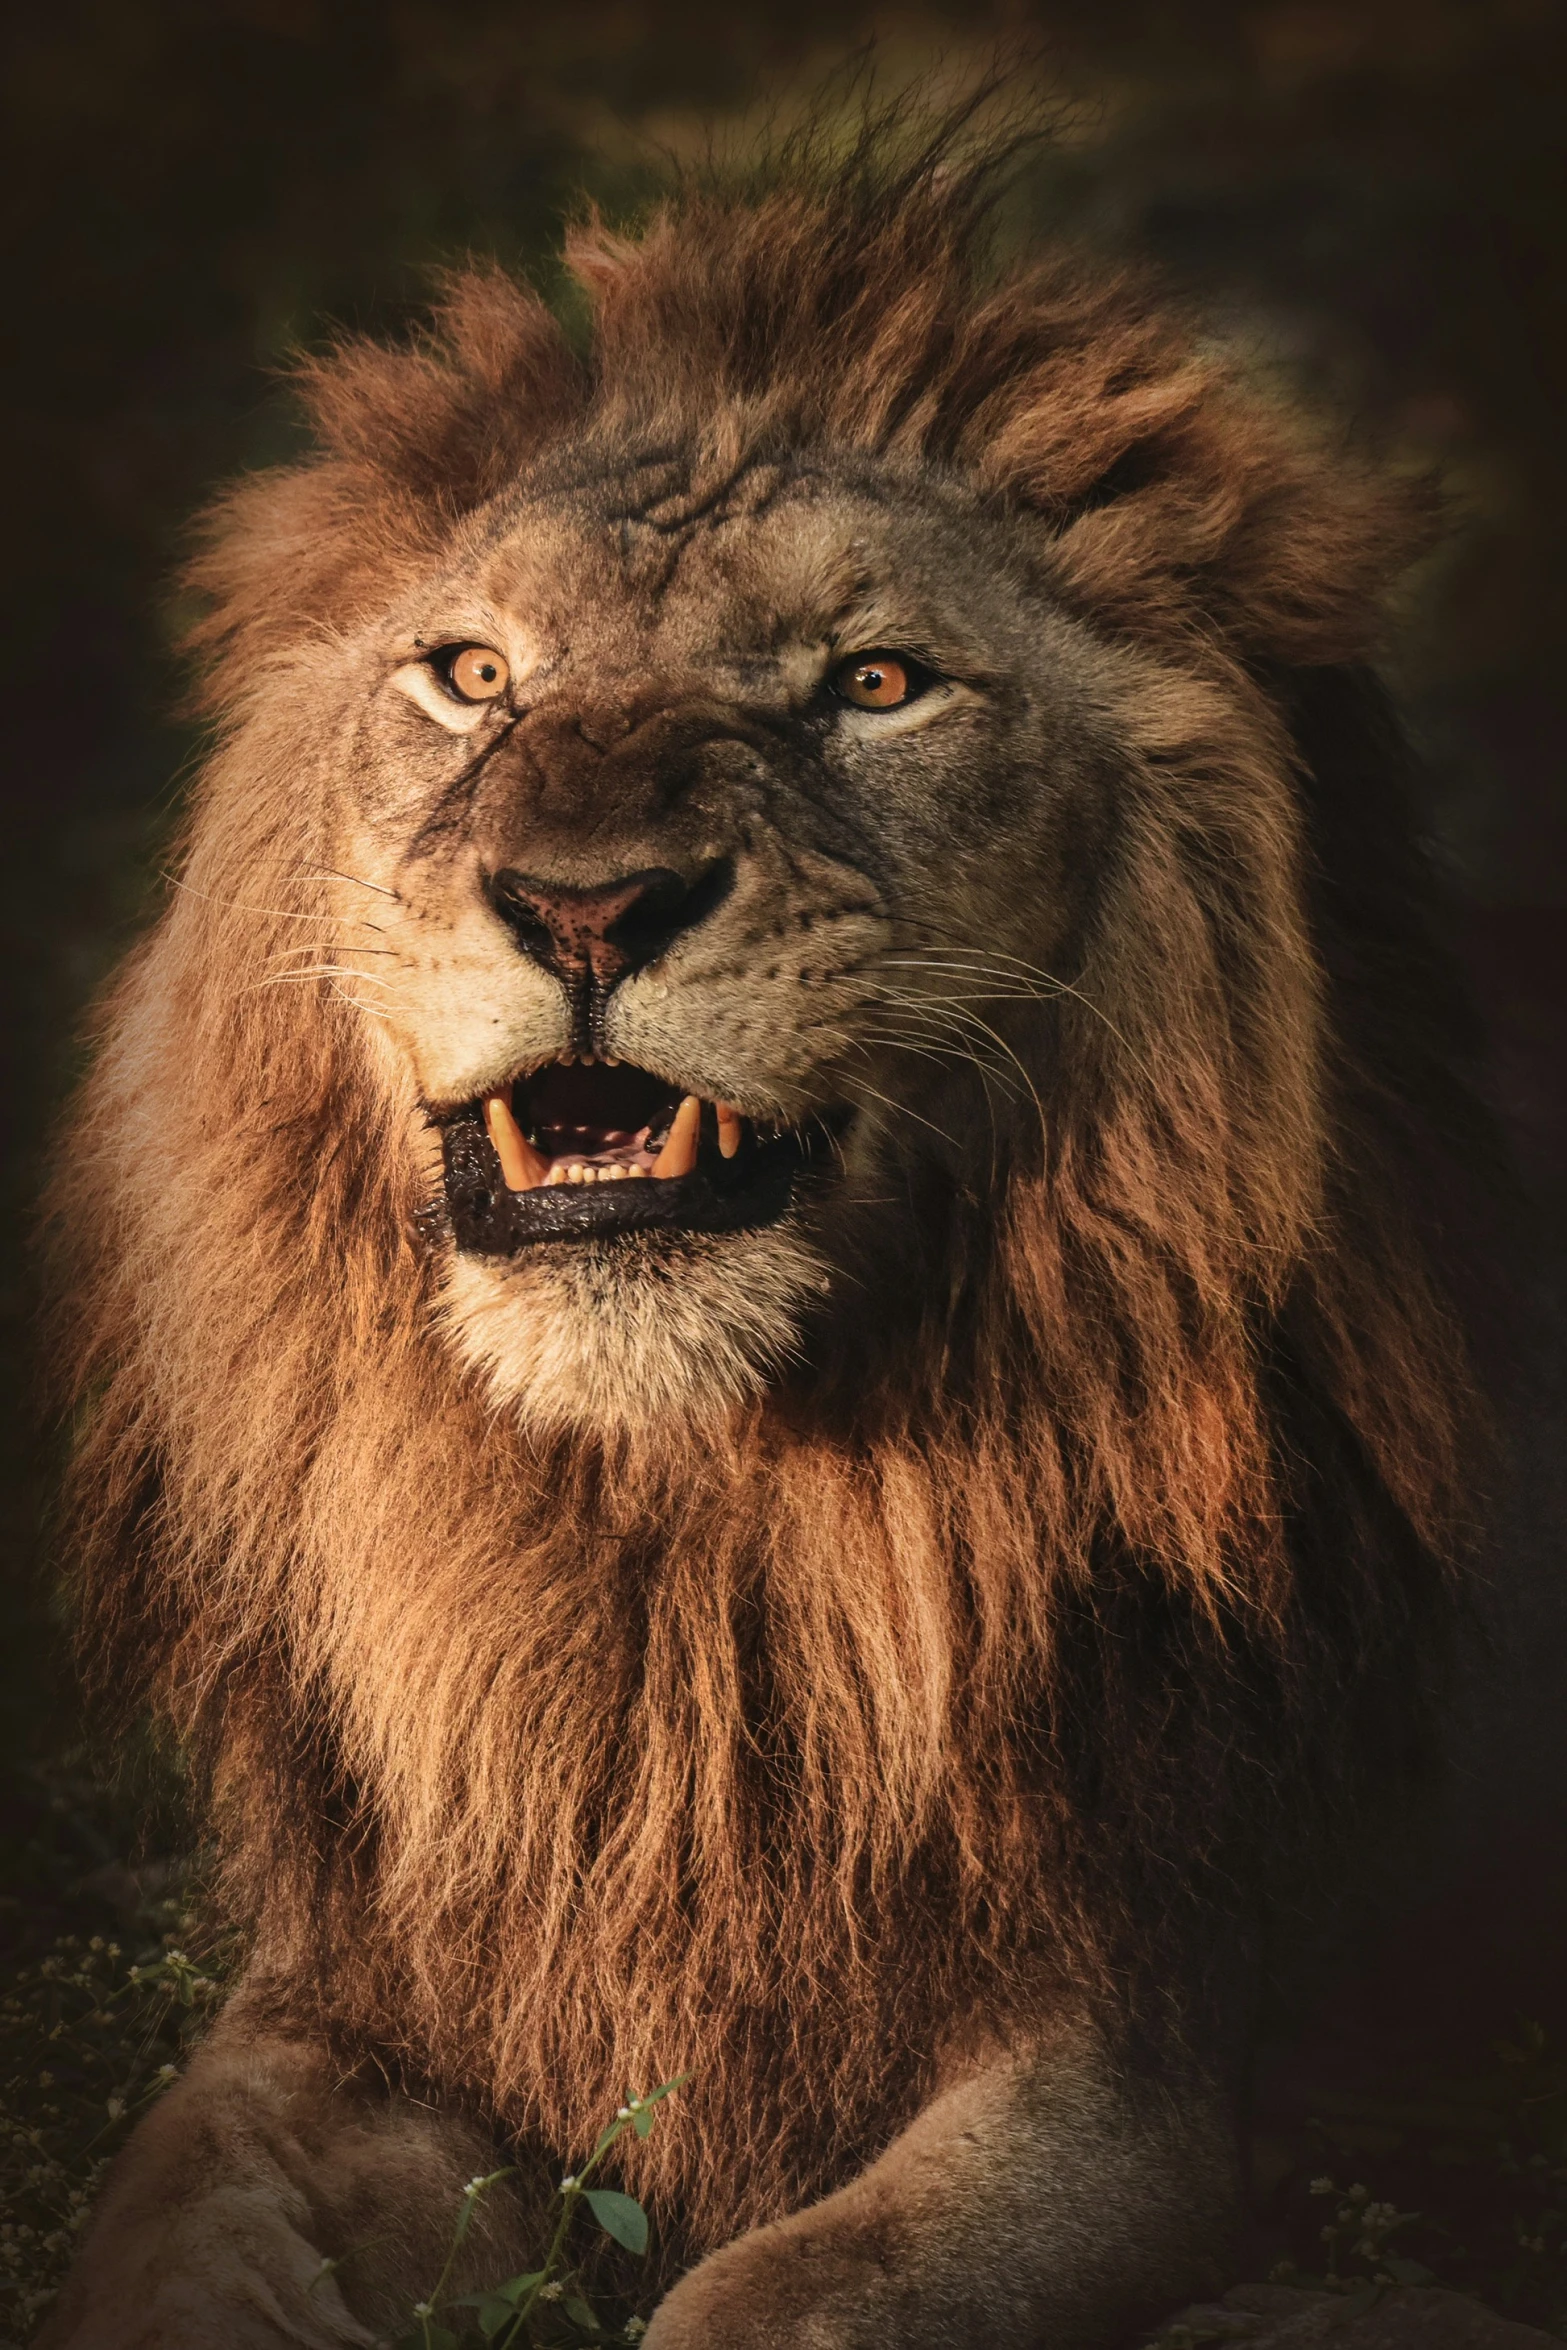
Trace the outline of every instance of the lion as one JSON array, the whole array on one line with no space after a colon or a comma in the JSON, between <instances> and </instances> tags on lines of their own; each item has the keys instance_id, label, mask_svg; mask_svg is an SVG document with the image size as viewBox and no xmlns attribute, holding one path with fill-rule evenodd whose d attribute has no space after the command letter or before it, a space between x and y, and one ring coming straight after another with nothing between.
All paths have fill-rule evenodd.
<instances>
[{"instance_id":1,"label":"lion","mask_svg":"<svg viewBox=\"0 0 1567 2350\"><path fill-rule=\"evenodd\" d=\"M222 498L193 563L214 733L165 907L109 995L57 1188L78 1603L101 1686L162 1711L201 1769L248 1964L217 2028L120 2157L47 2341L74 2350L331 2350L382 2336L437 2267L464 2180L513 2164L470 2243L475 2277L523 2265L552 2178L633 2090L693 2077L617 2175L651 2213L662 2285L648 2350L1105 2345L1219 2278L1237 2213L1235 2093L1268 1925L1374 1786L1417 1767L1470 1553L1482 1404L1450 1249L1474 1144L1393 715L1375 673L1389 592L1431 529L1422 487L1335 442L1143 278L1063 250L993 261L994 160L936 147L674 193L635 239L588 220L567 245L591 317L580 338L498 267L463 269L409 346L350 339L302 369L314 450Z\"/></svg>"}]
</instances>

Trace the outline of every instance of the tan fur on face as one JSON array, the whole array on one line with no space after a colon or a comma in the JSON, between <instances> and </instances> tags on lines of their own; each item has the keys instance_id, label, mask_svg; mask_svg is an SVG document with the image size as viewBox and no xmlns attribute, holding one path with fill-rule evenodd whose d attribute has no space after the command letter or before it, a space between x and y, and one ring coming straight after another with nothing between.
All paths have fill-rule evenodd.
<instances>
[{"instance_id":1,"label":"tan fur on face","mask_svg":"<svg viewBox=\"0 0 1567 2350\"><path fill-rule=\"evenodd\" d=\"M693 195L630 249L585 234L573 254L597 301L592 359L579 367L540 303L497 275L463 277L417 353L350 345L309 376L321 454L231 497L197 571L224 745L195 794L179 891L113 993L57 1195L67 1376L84 1418L74 1486L80 1604L112 1677L165 1705L216 1776L235 1907L261 1917L265 1963L316 2022L556 2148L580 2146L627 2088L697 2066L684 2117L636 2157L672 2247L708 2246L845 2178L916 2106L947 2034L1043 2007L1066 1980L1112 2015L1168 2030L1328 1813L1404 1756L1425 1634L1441 1621L1463 1517L1469 1377L1433 1248L1457 1097L1392 810L1395 760L1362 679L1381 590L1419 533L1407 498L1314 446L1136 288L1059 258L993 285L979 269L976 183L934 171L783 190L754 208ZM1118 814L1071 975L1004 1012L1020 1101L993 1152L942 1135L971 1069L875 1105L839 1219L649 1257L599 1314L594 1252L488 1271L458 1261L429 1218L431 1147L395 998L377 999L377 897L343 881L333 781L357 741L346 683L342 743L301 742L289 681L333 646L360 647L399 596L479 560L492 508L529 466L675 439L703 471L815 449L964 500L1038 603L1092 649L1092 727L1114 753ZM493 1070L457 1013L420 1031L476 1084L550 1044L547 1000L520 962L482 997ZM916 942L1019 877L984 867L970 830L946 843L905 923ZM322 946L341 970L272 985ZM1306 775L1310 725L1343 747Z\"/></svg>"}]
</instances>

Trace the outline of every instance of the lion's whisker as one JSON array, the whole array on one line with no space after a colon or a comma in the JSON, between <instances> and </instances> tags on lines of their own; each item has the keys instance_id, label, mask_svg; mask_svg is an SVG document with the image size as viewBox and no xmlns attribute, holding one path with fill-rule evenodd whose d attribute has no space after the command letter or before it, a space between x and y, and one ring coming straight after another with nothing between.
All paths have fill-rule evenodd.
<instances>
[{"instance_id":1,"label":"lion's whisker","mask_svg":"<svg viewBox=\"0 0 1567 2350\"><path fill-rule=\"evenodd\" d=\"M958 1147L954 1137L906 1104L899 1103L879 1091L865 1080L846 1077L843 1081L847 1084L857 1084L875 1099L894 1112L911 1118L928 1128L955 1149Z\"/></svg>"},{"instance_id":2,"label":"lion's whisker","mask_svg":"<svg viewBox=\"0 0 1567 2350\"><path fill-rule=\"evenodd\" d=\"M260 918L326 922L341 921L342 917L329 909L315 910L282 909L268 906L251 906L237 900L224 899L202 890L171 871L164 868L159 876L172 887L222 911L242 913Z\"/></svg>"},{"instance_id":3,"label":"lion's whisker","mask_svg":"<svg viewBox=\"0 0 1567 2350\"><path fill-rule=\"evenodd\" d=\"M995 974L978 965L933 964L903 961L885 964L884 969L925 970L942 979L956 978L975 982L960 992L951 992L928 1000L960 1002L992 1002L1047 1003L1072 992L1065 984L1035 985L1022 980L1018 974L1010 972Z\"/></svg>"},{"instance_id":4,"label":"lion's whisker","mask_svg":"<svg viewBox=\"0 0 1567 2350\"><path fill-rule=\"evenodd\" d=\"M974 1070L983 1091L990 1130L992 1162L1000 1139L996 1106L991 1089L993 1083L1000 1085L1006 1098L1014 1102L1018 1097L1018 1090L1006 1072L957 1039L956 1033L926 1032L925 1043L916 1043L909 1032L888 1031L884 1032L864 1031L893 1050L907 1051L944 1068L961 1062Z\"/></svg>"},{"instance_id":5,"label":"lion's whisker","mask_svg":"<svg viewBox=\"0 0 1567 2350\"><path fill-rule=\"evenodd\" d=\"M890 1020L890 1025L879 1032L864 1028L859 1032L864 1035L877 1033L883 1038L917 1037L946 1051L964 1053L979 1032L968 1017L937 1011L926 1011L916 1006L878 1006L878 1014Z\"/></svg>"},{"instance_id":6,"label":"lion's whisker","mask_svg":"<svg viewBox=\"0 0 1567 2350\"><path fill-rule=\"evenodd\" d=\"M333 981L330 986L330 992L335 998L366 1016L384 1021L390 1019L390 1013L383 1008L372 1006L359 1000L356 996L349 994Z\"/></svg>"},{"instance_id":7,"label":"lion's whisker","mask_svg":"<svg viewBox=\"0 0 1567 2350\"><path fill-rule=\"evenodd\" d=\"M1080 1004L1105 1026L1121 1045L1146 1078L1151 1076L1142 1057L1107 1013L1079 988L1035 966L1023 964L1020 958L1007 957L1003 959L1019 963L1021 968L1035 972L1052 993L1066 996ZM939 973L944 969L963 969L949 962L944 966L933 957L916 958L903 967L931 969ZM896 967L890 958L886 967ZM1042 994L1038 1000L1048 1000Z\"/></svg>"},{"instance_id":8,"label":"lion's whisker","mask_svg":"<svg viewBox=\"0 0 1567 2350\"><path fill-rule=\"evenodd\" d=\"M985 1062L974 1052L954 1041L934 1038L919 1043L907 1034L891 1031L865 1031L869 1040L894 1050L908 1053L942 1067L950 1067L955 1063L964 1063L973 1068L987 1091L992 1082L1002 1085L1012 1100L1018 1098L1018 1091L1004 1070Z\"/></svg>"},{"instance_id":9,"label":"lion's whisker","mask_svg":"<svg viewBox=\"0 0 1567 2350\"><path fill-rule=\"evenodd\" d=\"M346 951L336 942L313 942L308 946L303 942L296 942L288 947L272 951L265 959L270 962L281 961L284 957L305 952L322 952L329 953ZM351 951L357 954L389 959L400 959L397 950L385 949L369 949L355 944Z\"/></svg>"},{"instance_id":10,"label":"lion's whisker","mask_svg":"<svg viewBox=\"0 0 1567 2350\"><path fill-rule=\"evenodd\" d=\"M241 992L252 993L279 986L323 979L333 981L342 978L354 979L358 984L372 986L389 996L395 993L389 982L370 974L364 974L351 965L314 965L302 970L273 973L253 983Z\"/></svg>"},{"instance_id":11,"label":"lion's whisker","mask_svg":"<svg viewBox=\"0 0 1567 2350\"><path fill-rule=\"evenodd\" d=\"M897 996L888 991L880 991L885 1002L895 1010L907 1012L923 1025L927 1034L971 1038L983 1034L998 1044L1006 1057L1017 1065L1026 1083L1030 1083L1025 1069L1015 1053L989 1024L970 1011L955 1009L939 1000Z\"/></svg>"},{"instance_id":12,"label":"lion's whisker","mask_svg":"<svg viewBox=\"0 0 1567 2350\"><path fill-rule=\"evenodd\" d=\"M304 868L323 876L337 879L396 901L399 895L396 891L374 883L361 877L323 866Z\"/></svg>"}]
</instances>

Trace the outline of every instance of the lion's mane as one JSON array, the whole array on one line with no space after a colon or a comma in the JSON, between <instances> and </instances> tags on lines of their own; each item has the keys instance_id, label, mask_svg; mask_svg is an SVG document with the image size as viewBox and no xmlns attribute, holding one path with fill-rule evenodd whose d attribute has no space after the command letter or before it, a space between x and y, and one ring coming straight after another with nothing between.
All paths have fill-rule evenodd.
<instances>
[{"instance_id":1,"label":"lion's mane","mask_svg":"<svg viewBox=\"0 0 1567 2350\"><path fill-rule=\"evenodd\" d=\"M840 2179L917 2099L942 2036L1072 1988L1118 2015L1184 2014L1324 1819L1412 1750L1426 1658L1462 1553L1471 1404L1464 1340L1435 1264L1472 1145L1448 1063L1454 1020L1399 805L1398 740L1365 673L1383 593L1425 528L1420 498L1312 439L1134 281L1060 257L996 278L982 264L985 175L926 160L890 176L860 156L827 187L803 177L750 203L692 192L630 245L588 226L570 248L593 318L582 357L541 301L498 272L460 275L416 347L348 343L304 371L319 453L228 496L195 563L219 743L191 807L177 889L110 996L55 1197L67 1366L80 1417L72 1544L81 1616L108 1683L160 1705L213 1775L235 1911L262 1921L257 1968L334 2034L564 2153L629 2089L695 2067L684 2117L636 2153L640 2189L698 2246ZM926 1200L911 1261L869 1242L860 1335L715 1434L534 1447L490 1406L438 1328L436 1250L357 1022L326 984L260 985L322 909L322 811L293 784L287 679L300 646L373 610L532 458L567 439L585 452L695 443L713 454L832 445L958 477L1015 522L1047 591L1144 662L1124 831L1072 992L1041 1008L1033 1048L1049 1133L989 1201Z\"/></svg>"}]
</instances>

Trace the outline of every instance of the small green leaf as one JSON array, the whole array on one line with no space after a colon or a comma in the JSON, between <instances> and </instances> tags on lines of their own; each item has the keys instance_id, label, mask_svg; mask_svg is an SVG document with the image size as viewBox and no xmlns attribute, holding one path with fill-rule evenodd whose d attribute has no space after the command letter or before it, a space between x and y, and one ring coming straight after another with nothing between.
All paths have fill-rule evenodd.
<instances>
[{"instance_id":1,"label":"small green leaf","mask_svg":"<svg viewBox=\"0 0 1567 2350\"><path fill-rule=\"evenodd\" d=\"M524 2273L491 2288L494 2296L516 2303L534 2286L543 2282L547 2271L541 2270Z\"/></svg>"},{"instance_id":2,"label":"small green leaf","mask_svg":"<svg viewBox=\"0 0 1567 2350\"><path fill-rule=\"evenodd\" d=\"M492 2288L452 2297L445 2305L455 2309L473 2309L478 2313L477 2322L481 2331L488 2337L497 2332L502 2324L510 2321L516 2314L516 2298L504 2288Z\"/></svg>"},{"instance_id":3,"label":"small green leaf","mask_svg":"<svg viewBox=\"0 0 1567 2350\"><path fill-rule=\"evenodd\" d=\"M690 2072L684 2072L654 2089L641 2101L644 2106L650 2106L660 2101L687 2083L692 2076Z\"/></svg>"},{"instance_id":4,"label":"small green leaf","mask_svg":"<svg viewBox=\"0 0 1567 2350\"><path fill-rule=\"evenodd\" d=\"M636 2111L633 2117L634 2129L638 2138L644 2140L650 2135L654 2120L654 2116L648 2105L642 2104Z\"/></svg>"},{"instance_id":5,"label":"small green leaf","mask_svg":"<svg viewBox=\"0 0 1567 2350\"><path fill-rule=\"evenodd\" d=\"M603 2330L592 2308L581 2297L571 2296L563 2304L566 2316L581 2330L594 2335L600 2334Z\"/></svg>"},{"instance_id":6,"label":"small green leaf","mask_svg":"<svg viewBox=\"0 0 1567 2350\"><path fill-rule=\"evenodd\" d=\"M488 2341L514 2323L517 2317L517 2312L514 2302L496 2296L486 2301L479 2310L478 2324L481 2331Z\"/></svg>"},{"instance_id":7,"label":"small green leaf","mask_svg":"<svg viewBox=\"0 0 1567 2350\"><path fill-rule=\"evenodd\" d=\"M648 2238L648 2222L642 2207L634 2198L617 2191L590 2189L585 2191L585 2198L599 2224L613 2239L639 2257L646 2251Z\"/></svg>"}]
</instances>

